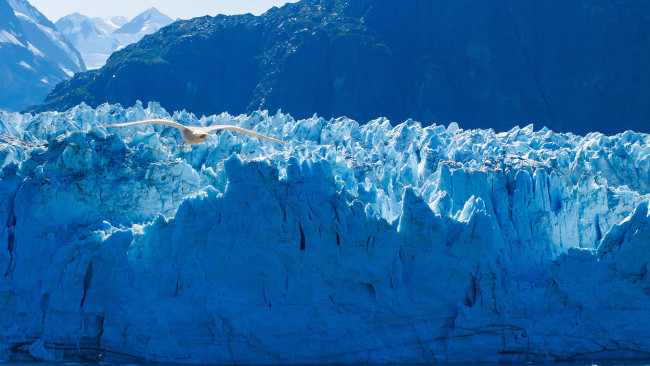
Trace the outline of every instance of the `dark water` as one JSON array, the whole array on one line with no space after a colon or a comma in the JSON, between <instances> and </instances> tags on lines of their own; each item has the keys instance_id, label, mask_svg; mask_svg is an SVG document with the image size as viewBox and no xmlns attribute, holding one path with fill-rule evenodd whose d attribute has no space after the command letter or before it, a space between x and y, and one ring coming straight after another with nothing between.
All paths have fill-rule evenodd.
<instances>
[{"instance_id":1,"label":"dark water","mask_svg":"<svg viewBox=\"0 0 650 366\"><path fill-rule=\"evenodd\" d=\"M650 360L606 360L601 362L596 361L572 362L538 362L516 363L494 363L454 364L446 364L450 366L650 366ZM0 361L0 366L81 366L85 365L120 366L190 366L193 364L163 364L157 363L153 364L141 363L109 363L105 362L93 363L61 362L8 362ZM379 364L378 366L432 366L441 364ZM367 364L360 364L358 365L347 365L350 366L374 366Z\"/></svg>"}]
</instances>

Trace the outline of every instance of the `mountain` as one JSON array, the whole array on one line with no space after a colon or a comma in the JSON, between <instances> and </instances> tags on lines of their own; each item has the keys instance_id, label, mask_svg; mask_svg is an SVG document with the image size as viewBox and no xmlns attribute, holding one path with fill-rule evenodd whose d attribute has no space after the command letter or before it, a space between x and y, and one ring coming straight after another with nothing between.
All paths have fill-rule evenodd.
<instances>
[{"instance_id":1,"label":"mountain","mask_svg":"<svg viewBox=\"0 0 650 366\"><path fill-rule=\"evenodd\" d=\"M109 17L104 19L105 23L112 28L111 31L119 28L125 24L129 22L129 19L123 16L111 16Z\"/></svg>"},{"instance_id":2,"label":"mountain","mask_svg":"<svg viewBox=\"0 0 650 366\"><path fill-rule=\"evenodd\" d=\"M0 326L0 360L35 359L68 362L230 364L384 364L458 362L530 362L564 360L646 358L650 350L650 294L649 135L630 132L609 136L593 132L585 137L524 127L497 134L492 130L460 129L458 125L424 127L410 120L394 127L383 118L361 125L349 118L296 120L287 114L213 115L199 120L185 111L171 115L154 103L125 109L117 105L79 106L66 112L28 115L0 113ZM233 124L291 142L284 146L227 130L194 147L182 146L181 132L170 127L146 125L105 129L101 125L162 117L187 125Z\"/></svg>"},{"instance_id":3,"label":"mountain","mask_svg":"<svg viewBox=\"0 0 650 366\"><path fill-rule=\"evenodd\" d=\"M41 13L26 1L22 0L0 0L0 81L0 109L19 110L36 103L41 103L53 87L62 80L70 78L75 72L85 71L85 65L81 57L72 44L59 34L52 23Z\"/></svg>"},{"instance_id":4,"label":"mountain","mask_svg":"<svg viewBox=\"0 0 650 366\"><path fill-rule=\"evenodd\" d=\"M69 39L80 52L86 64L89 69L97 69L103 66L110 55L115 51L139 40L145 35L150 34L171 23L172 19L163 14L154 8L150 8L130 21L122 17L113 17L105 19L96 17L91 18L75 12L56 21L56 28Z\"/></svg>"},{"instance_id":5,"label":"mountain","mask_svg":"<svg viewBox=\"0 0 650 366\"><path fill-rule=\"evenodd\" d=\"M75 12L58 20L55 24L60 33L65 35L80 52L86 64L89 69L95 69L101 67L110 54L122 46L119 41L110 35L112 31L111 26L101 18L90 18Z\"/></svg>"},{"instance_id":6,"label":"mountain","mask_svg":"<svg viewBox=\"0 0 650 366\"><path fill-rule=\"evenodd\" d=\"M474 0L444 1L396 0L304 0L271 10L258 17L250 15L206 17L178 22L113 55L104 69L81 74L57 86L42 106L32 107L30 111L65 110L83 102L94 107L105 102L132 105L136 100L158 101L169 110L187 110L206 115L228 111L235 114L262 109L287 111L300 118L316 113L328 117L345 115L364 122L382 115L399 122L411 117L426 124L459 121L465 126L509 130L513 125L533 123L559 131L612 133L625 130L650 131L647 121L650 111L650 39L650 2L642 0L622 1L579 0L568 3L511 0L478 4Z\"/></svg>"},{"instance_id":7,"label":"mountain","mask_svg":"<svg viewBox=\"0 0 650 366\"><path fill-rule=\"evenodd\" d=\"M161 28L173 22L173 20L153 7L140 14L130 21L123 25L118 29L113 32L116 35L128 35L132 36L138 40L144 36L156 32Z\"/></svg>"}]
</instances>

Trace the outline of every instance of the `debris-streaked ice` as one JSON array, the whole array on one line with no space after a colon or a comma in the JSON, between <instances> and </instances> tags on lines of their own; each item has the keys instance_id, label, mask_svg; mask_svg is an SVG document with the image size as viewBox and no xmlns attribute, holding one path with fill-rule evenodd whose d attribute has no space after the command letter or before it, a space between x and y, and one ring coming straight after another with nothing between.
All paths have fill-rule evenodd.
<instances>
[{"instance_id":1,"label":"debris-streaked ice","mask_svg":"<svg viewBox=\"0 0 650 366\"><path fill-rule=\"evenodd\" d=\"M28 355L45 360L151 361L193 363L313 363L530 361L583 358L647 357L650 347L650 275L650 221L648 210L650 187L650 136L629 131L615 136L558 134L529 126L498 134L491 130L463 130L457 125L424 127L410 120L394 127L382 118L362 125L346 118L296 120L285 114L219 115L199 119L185 112L170 115L157 104L124 109L117 105L79 106L65 113L19 114L0 113L0 296L0 360ZM109 132L99 126L147 118L169 118L186 125L234 124L291 143L285 146L225 131L193 147L181 146L182 135L171 127L142 125Z\"/></svg>"}]
</instances>

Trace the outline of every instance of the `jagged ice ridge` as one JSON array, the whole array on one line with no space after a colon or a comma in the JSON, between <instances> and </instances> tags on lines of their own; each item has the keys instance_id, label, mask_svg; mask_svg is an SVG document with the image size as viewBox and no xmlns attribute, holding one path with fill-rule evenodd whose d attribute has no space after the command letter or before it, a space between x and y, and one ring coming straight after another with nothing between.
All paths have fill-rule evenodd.
<instances>
[{"instance_id":1,"label":"jagged ice ridge","mask_svg":"<svg viewBox=\"0 0 650 366\"><path fill-rule=\"evenodd\" d=\"M197 363L302 363L526 361L648 356L650 320L650 229L648 213L650 136L629 131L615 136L558 134L529 126L498 134L491 130L462 130L457 125L424 127L410 120L394 127L384 118L361 125L347 118L295 120L286 114L221 115L198 118L185 112L169 114L157 104L127 108L105 104L94 110L82 104L65 113L49 112L36 115L0 113L0 336L0 360L31 356L44 360L145 361ZM192 148L183 146L179 131L160 125L106 130L100 126L147 118L170 118L184 124L233 124L291 142L285 146L225 131Z\"/></svg>"}]
</instances>

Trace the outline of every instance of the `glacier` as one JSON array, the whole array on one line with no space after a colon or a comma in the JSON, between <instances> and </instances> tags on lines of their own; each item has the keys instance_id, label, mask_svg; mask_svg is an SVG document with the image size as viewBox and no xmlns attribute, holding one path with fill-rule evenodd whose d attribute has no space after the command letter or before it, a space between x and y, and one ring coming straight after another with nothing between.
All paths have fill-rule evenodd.
<instances>
[{"instance_id":1,"label":"glacier","mask_svg":"<svg viewBox=\"0 0 650 366\"><path fill-rule=\"evenodd\" d=\"M45 112L37 115L0 112L0 272L0 361L32 358L51 361L163 362L178 363L316 363L485 362L642 358L650 356L650 281L647 268L650 261L650 136L630 131L613 136L562 134L529 126L499 133L492 130L462 130L457 123L425 127L411 120L393 126L389 120L377 119L362 125L348 118L295 120L282 112L233 116L226 113L199 118L186 112L169 113L155 103L130 107L105 104L93 109L82 104L66 112ZM100 126L147 118L166 118L190 125L234 124L291 143L285 146L225 131L194 147L183 146L179 131L163 126L140 126L107 130Z\"/></svg>"}]
</instances>

